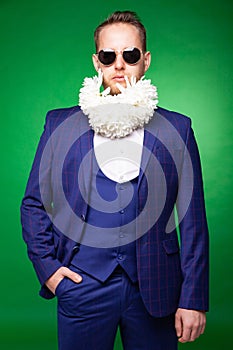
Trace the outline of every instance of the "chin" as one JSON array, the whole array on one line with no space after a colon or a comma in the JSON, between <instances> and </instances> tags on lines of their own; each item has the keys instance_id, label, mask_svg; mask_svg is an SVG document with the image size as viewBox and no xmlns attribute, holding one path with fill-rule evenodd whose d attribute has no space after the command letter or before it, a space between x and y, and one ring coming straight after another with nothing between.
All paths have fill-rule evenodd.
<instances>
[{"instance_id":1,"label":"chin","mask_svg":"<svg viewBox=\"0 0 233 350\"><path fill-rule=\"evenodd\" d=\"M119 89L116 88L112 89L111 87L110 94L113 95L117 95L121 93Z\"/></svg>"},{"instance_id":2,"label":"chin","mask_svg":"<svg viewBox=\"0 0 233 350\"><path fill-rule=\"evenodd\" d=\"M116 95L121 93L121 91L114 85L112 86L110 86L110 90L111 88L110 93L112 95ZM126 85L125 83L124 83L121 84L125 89Z\"/></svg>"}]
</instances>

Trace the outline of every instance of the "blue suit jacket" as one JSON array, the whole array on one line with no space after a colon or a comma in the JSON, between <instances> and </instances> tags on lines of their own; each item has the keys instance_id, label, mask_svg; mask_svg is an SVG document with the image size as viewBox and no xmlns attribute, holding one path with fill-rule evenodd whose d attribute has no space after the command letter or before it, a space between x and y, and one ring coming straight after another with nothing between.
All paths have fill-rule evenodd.
<instances>
[{"instance_id":1,"label":"blue suit jacket","mask_svg":"<svg viewBox=\"0 0 233 350\"><path fill-rule=\"evenodd\" d=\"M178 307L199 310L208 310L208 230L206 220L200 160L197 147L191 126L190 119L182 115L159 108L149 124L145 127L144 146L138 185L138 193L137 248L137 263L140 291L146 307L153 316L160 317L173 313ZM24 239L27 243L28 253L42 286L40 294L47 299L54 296L45 285L46 280L61 266L69 266L69 263L77 249L77 243L83 239L88 204L84 197L89 194L92 171L91 157L85 168L80 170L80 164L89 151L93 149L93 132L89 127L87 118L78 107L50 111L47 115L45 127L36 154L21 207L21 215ZM75 234L69 235L69 216L74 214L79 220L75 228ZM177 218L179 222L180 244L174 222L174 208L175 204L177 209ZM60 197L63 190L67 201L72 209L68 214L67 209ZM59 190L59 175L57 171L62 161L62 191ZM61 133L51 141L51 137L62 125L67 122ZM70 184L65 180L72 174L75 180ZM66 160L59 158L59 154L63 154L67 147ZM47 164L41 169L41 162ZM51 150L44 153L46 147ZM44 155L49 153L48 160Z\"/></svg>"}]
</instances>

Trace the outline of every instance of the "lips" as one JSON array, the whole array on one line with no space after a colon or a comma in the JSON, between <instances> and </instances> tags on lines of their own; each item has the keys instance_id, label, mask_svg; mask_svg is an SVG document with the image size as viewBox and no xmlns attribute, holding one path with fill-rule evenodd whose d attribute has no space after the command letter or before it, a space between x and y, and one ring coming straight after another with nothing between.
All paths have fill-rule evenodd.
<instances>
[{"instance_id":1,"label":"lips","mask_svg":"<svg viewBox=\"0 0 233 350\"><path fill-rule=\"evenodd\" d=\"M120 76L114 76L112 79L116 82L125 82L125 79L123 75L118 75Z\"/></svg>"}]
</instances>

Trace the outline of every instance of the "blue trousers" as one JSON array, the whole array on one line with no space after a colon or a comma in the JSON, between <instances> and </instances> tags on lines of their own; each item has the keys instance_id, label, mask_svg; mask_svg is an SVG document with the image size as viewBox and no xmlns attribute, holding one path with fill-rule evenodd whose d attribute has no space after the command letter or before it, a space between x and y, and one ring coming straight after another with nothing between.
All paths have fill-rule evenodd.
<instances>
[{"instance_id":1,"label":"blue trousers","mask_svg":"<svg viewBox=\"0 0 233 350\"><path fill-rule=\"evenodd\" d=\"M177 338L174 325L174 315L162 318L153 318L147 311L142 301L137 283L132 283L126 274L121 268L117 268L106 282L102 283L80 270L76 267L71 265L70 268L74 271L82 275L83 279L81 283L77 284L66 278L61 281L56 290L58 302L58 336L59 350L112 350L114 346L114 342L118 326L119 326L124 350L177 350Z\"/></svg>"}]
</instances>

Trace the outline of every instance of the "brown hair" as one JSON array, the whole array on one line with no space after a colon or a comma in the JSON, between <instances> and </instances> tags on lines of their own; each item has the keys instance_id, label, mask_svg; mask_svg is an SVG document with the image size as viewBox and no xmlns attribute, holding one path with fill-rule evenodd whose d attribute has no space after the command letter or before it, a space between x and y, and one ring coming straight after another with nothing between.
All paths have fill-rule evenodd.
<instances>
[{"instance_id":1,"label":"brown hair","mask_svg":"<svg viewBox=\"0 0 233 350\"><path fill-rule=\"evenodd\" d=\"M98 45L99 35L102 29L108 25L109 25L117 23L121 23L130 24L134 26L138 29L142 44L142 49L145 53L146 49L146 31L138 16L135 12L129 11L116 11L110 15L106 20L97 27L94 33L94 37L96 49L96 53L98 49Z\"/></svg>"}]
</instances>

